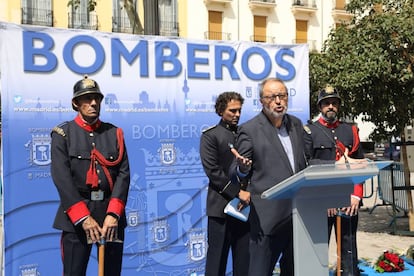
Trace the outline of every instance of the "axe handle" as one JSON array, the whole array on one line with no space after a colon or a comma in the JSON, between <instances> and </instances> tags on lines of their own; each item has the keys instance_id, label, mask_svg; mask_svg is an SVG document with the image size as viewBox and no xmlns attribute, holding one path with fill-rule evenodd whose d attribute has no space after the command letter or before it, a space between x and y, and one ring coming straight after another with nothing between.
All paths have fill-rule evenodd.
<instances>
[{"instance_id":1,"label":"axe handle","mask_svg":"<svg viewBox=\"0 0 414 276\"><path fill-rule=\"evenodd\" d=\"M103 243L99 244L99 248L98 269L98 276L104 276L104 265L105 249L105 245L106 244Z\"/></svg>"},{"instance_id":2,"label":"axe handle","mask_svg":"<svg viewBox=\"0 0 414 276\"><path fill-rule=\"evenodd\" d=\"M341 215L339 214L337 214L336 219L336 231L337 249L337 276L341 276Z\"/></svg>"}]
</instances>

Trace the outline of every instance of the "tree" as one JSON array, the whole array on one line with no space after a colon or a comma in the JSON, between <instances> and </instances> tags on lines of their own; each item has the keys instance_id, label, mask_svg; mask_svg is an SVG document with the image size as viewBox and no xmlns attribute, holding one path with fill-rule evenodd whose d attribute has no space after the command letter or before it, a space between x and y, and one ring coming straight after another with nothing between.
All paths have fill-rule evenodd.
<instances>
[{"instance_id":1,"label":"tree","mask_svg":"<svg viewBox=\"0 0 414 276\"><path fill-rule=\"evenodd\" d=\"M329 83L337 88L345 104L342 110L343 115L355 117L362 114L363 120L373 122L376 127L370 137L375 141L386 139L392 136L401 138L403 163L407 164L406 141L404 134L404 128L408 125L412 125L414 117L414 77L413 73L414 57L414 7L413 1L395 0L351 0L347 7L347 11L351 12L354 16L350 24L342 24L331 32L320 54L313 54L310 59L311 91L318 91L324 84ZM410 225L410 230L414 230L414 220L413 205L410 191L408 189ZM409 168L406 164L404 174L406 186L410 186L410 179ZM315 94L310 98L315 101ZM317 106L313 102L312 107Z\"/></svg>"},{"instance_id":2,"label":"tree","mask_svg":"<svg viewBox=\"0 0 414 276\"><path fill-rule=\"evenodd\" d=\"M137 10L133 0L125 0L120 2L123 4L130 22L133 32L133 34L143 34L144 29L142 25L138 13L137 15Z\"/></svg>"}]
</instances>

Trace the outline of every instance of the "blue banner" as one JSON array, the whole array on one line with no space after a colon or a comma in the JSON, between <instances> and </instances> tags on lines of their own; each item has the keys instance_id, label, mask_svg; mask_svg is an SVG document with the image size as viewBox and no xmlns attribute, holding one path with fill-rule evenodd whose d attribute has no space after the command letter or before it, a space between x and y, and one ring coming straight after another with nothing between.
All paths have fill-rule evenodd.
<instances>
[{"instance_id":1,"label":"blue banner","mask_svg":"<svg viewBox=\"0 0 414 276\"><path fill-rule=\"evenodd\" d=\"M0 60L1 80L5 255L5 275L59 275L63 272L60 256L60 232L51 227L60 200L51 177L50 132L53 127L76 116L71 106L73 84L87 74L98 82L105 97L102 107L101 119L123 128L131 166L131 182L126 211L128 222L124 244L123 275L203 275L207 246L207 234L205 210L208 181L201 165L199 154L199 141L202 130L217 123L220 118L215 114L214 105L217 95L225 91L238 91L245 99L240 122L248 120L260 111L257 85L263 78L276 77L285 80L289 93L289 112L306 122L309 117L308 45L274 45L245 42L191 40L153 36L146 36L14 25L0 22ZM96 250L93 251L87 275L97 274Z\"/></svg>"}]
</instances>

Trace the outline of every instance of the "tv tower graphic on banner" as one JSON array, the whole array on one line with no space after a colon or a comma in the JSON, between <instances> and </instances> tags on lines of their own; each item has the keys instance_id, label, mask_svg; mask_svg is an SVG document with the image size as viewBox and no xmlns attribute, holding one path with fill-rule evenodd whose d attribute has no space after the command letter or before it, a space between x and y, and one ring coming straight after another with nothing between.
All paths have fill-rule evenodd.
<instances>
[{"instance_id":1,"label":"tv tower graphic on banner","mask_svg":"<svg viewBox=\"0 0 414 276\"><path fill-rule=\"evenodd\" d=\"M187 109L189 107L190 103L190 99L188 97L189 88L187 82L187 78L186 69L184 72L184 84L182 88L182 90L184 94L184 99L185 109Z\"/></svg>"}]
</instances>

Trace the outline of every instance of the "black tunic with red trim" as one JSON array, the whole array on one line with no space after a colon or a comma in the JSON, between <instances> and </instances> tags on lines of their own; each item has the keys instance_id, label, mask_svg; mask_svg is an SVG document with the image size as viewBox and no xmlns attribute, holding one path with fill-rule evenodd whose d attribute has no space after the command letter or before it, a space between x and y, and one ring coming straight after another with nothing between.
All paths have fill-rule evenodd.
<instances>
[{"instance_id":1,"label":"black tunic with red trim","mask_svg":"<svg viewBox=\"0 0 414 276\"><path fill-rule=\"evenodd\" d=\"M321 118L312 124L308 124L305 128L304 138L305 142L305 155L310 164L333 163L341 157L347 148L349 152L349 157L356 159L363 159L364 157L362 146L361 147L356 125L338 121L330 125ZM363 198L363 184L358 184L354 186L354 191L353 195Z\"/></svg>"},{"instance_id":2,"label":"black tunic with red trim","mask_svg":"<svg viewBox=\"0 0 414 276\"><path fill-rule=\"evenodd\" d=\"M87 125L77 116L75 120L63 123L52 131L51 158L52 156L51 171L52 177L60 197L60 203L53 226L54 228L70 232L76 232L75 226L87 216L90 215L102 226L106 214L114 214L120 218L118 227L120 231L126 226L125 207L127 199L130 181L130 174L128 158L123 137L122 131L112 124L99 121L93 125ZM86 183L87 175L91 167L96 173L96 187ZM90 200L92 190L104 190L104 199L95 201ZM91 166L92 151L94 148L107 160L103 162L98 160ZM109 174L111 179L108 179Z\"/></svg>"}]
</instances>

